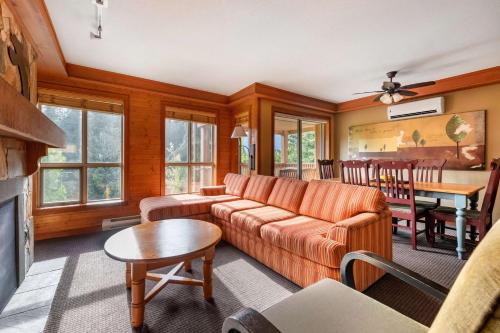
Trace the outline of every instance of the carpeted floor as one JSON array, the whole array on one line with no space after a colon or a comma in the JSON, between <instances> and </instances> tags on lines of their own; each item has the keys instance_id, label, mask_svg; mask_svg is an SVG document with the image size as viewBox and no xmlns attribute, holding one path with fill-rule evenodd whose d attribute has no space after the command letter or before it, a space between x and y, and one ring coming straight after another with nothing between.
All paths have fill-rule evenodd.
<instances>
[{"instance_id":1,"label":"carpeted floor","mask_svg":"<svg viewBox=\"0 0 500 333\"><path fill-rule=\"evenodd\" d=\"M64 268L51 308L45 329L45 333L68 332L132 332L129 322L129 307L130 295L124 287L124 264L108 258L102 250L105 241L113 232L108 232L76 237L36 242L36 262L66 257ZM203 301L201 288L173 285L169 285L146 306L145 317L147 332L220 332L224 318L243 307L251 307L261 310L274 304L300 290L298 286L226 243L220 243L217 249L213 275L215 300L213 304ZM419 237L420 248L417 252L410 249L408 235L402 233L394 238L394 260L399 263L445 286L450 287L464 263L455 257L453 242L441 241L437 244L438 249L425 247L423 237ZM436 300L419 292L396 279L386 275L365 293L426 325L430 325L440 306ZM194 276L201 277L200 260L193 262ZM147 288L152 288L152 283L148 282Z\"/></svg>"}]
</instances>

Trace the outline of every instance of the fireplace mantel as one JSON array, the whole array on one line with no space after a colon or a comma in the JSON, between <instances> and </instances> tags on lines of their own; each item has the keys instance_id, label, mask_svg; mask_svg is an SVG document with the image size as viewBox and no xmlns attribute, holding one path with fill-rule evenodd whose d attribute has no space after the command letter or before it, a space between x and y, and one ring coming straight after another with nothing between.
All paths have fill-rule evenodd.
<instances>
[{"instance_id":1,"label":"fireplace mantel","mask_svg":"<svg viewBox=\"0 0 500 333\"><path fill-rule=\"evenodd\" d=\"M65 135L63 131L31 103L4 80L0 77L0 136L5 137L12 138L26 142L26 165L28 176L37 171L39 159L47 154L47 147L63 148L65 145Z\"/></svg>"}]
</instances>

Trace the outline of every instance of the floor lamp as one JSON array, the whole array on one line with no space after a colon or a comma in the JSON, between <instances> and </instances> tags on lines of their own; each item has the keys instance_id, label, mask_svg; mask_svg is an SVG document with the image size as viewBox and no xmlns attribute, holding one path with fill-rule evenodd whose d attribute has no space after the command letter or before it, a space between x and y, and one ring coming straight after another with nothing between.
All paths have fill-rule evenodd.
<instances>
[{"instance_id":1,"label":"floor lamp","mask_svg":"<svg viewBox=\"0 0 500 333\"><path fill-rule=\"evenodd\" d=\"M244 127L242 126L236 126L233 130L231 137L233 139L238 139L239 145L239 147L242 147L248 150L250 161L250 170L255 170L254 159L255 144L250 144L250 148L241 145L241 138L246 137L248 136Z\"/></svg>"}]
</instances>

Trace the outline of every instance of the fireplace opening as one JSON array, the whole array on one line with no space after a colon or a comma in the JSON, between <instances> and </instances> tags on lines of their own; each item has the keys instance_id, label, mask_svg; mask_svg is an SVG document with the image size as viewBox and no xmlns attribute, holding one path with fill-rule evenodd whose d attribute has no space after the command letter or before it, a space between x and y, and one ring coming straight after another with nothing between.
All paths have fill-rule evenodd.
<instances>
[{"instance_id":1,"label":"fireplace opening","mask_svg":"<svg viewBox=\"0 0 500 333\"><path fill-rule=\"evenodd\" d=\"M0 287L0 313L4 308L10 299L15 292L18 285L18 248L16 240L17 240L17 201L15 197L0 204Z\"/></svg>"}]
</instances>

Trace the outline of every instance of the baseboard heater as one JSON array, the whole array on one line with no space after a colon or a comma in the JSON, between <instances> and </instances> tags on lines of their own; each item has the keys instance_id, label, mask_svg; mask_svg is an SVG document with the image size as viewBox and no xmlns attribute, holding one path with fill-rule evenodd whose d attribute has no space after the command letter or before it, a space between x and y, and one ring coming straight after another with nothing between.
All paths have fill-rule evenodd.
<instances>
[{"instance_id":1,"label":"baseboard heater","mask_svg":"<svg viewBox=\"0 0 500 333\"><path fill-rule=\"evenodd\" d=\"M103 219L102 226L102 231L115 229L119 228L123 228L138 224L142 221L141 220L140 215L135 215L133 216L119 217L115 218Z\"/></svg>"}]
</instances>

